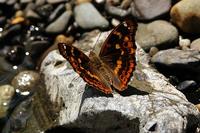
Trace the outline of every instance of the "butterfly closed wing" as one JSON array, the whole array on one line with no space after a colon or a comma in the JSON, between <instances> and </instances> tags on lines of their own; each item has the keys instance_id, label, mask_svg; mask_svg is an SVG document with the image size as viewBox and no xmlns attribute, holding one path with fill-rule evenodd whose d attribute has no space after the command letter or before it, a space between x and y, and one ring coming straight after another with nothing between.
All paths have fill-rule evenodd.
<instances>
[{"instance_id":1,"label":"butterfly closed wing","mask_svg":"<svg viewBox=\"0 0 200 133\"><path fill-rule=\"evenodd\" d=\"M111 32L102 46L99 56L97 56L94 52L90 52L89 57L77 48L71 45L68 45L64 43L59 43L58 46L60 52L70 63L75 71L91 86L107 94L112 93L112 86L118 90L122 91L127 88L128 83L131 77L136 65L135 56L136 45L135 44L135 35L137 28L137 23L133 20L126 20L114 28L115 29Z\"/></svg>"}]
</instances>

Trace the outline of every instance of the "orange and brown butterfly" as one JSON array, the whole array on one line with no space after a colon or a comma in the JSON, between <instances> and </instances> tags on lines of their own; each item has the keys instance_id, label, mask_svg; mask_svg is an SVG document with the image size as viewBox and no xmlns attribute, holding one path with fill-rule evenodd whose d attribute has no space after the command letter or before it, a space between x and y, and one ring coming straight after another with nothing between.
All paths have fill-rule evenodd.
<instances>
[{"instance_id":1,"label":"orange and brown butterfly","mask_svg":"<svg viewBox=\"0 0 200 133\"><path fill-rule=\"evenodd\" d=\"M64 43L59 43L58 46L60 52L63 57L67 59L73 68L84 80L89 85L107 94L112 94L112 86L119 91L122 91L127 88L128 83L131 77L136 65L135 53L136 51L135 36L137 28L137 23L133 20L127 20L117 25L107 38L102 47L99 55L97 55L93 52L90 52L89 57L77 48L71 45L68 45Z\"/></svg>"}]
</instances>

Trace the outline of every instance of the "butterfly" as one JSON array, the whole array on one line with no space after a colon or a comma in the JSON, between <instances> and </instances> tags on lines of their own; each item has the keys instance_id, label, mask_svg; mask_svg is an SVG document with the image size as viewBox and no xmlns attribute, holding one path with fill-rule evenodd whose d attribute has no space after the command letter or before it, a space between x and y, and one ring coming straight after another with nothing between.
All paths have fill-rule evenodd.
<instances>
[{"instance_id":1,"label":"butterfly","mask_svg":"<svg viewBox=\"0 0 200 133\"><path fill-rule=\"evenodd\" d=\"M130 19L121 23L113 29L113 30L109 35L103 44L101 49L99 55L97 55L91 51L89 56L85 55L82 51L75 47L64 43L58 43L58 48L60 53L63 57L67 59L73 68L83 79L89 85L107 94L112 94L112 86L119 91L122 91L126 89L133 72L135 70L136 62L135 55L136 51L135 36L137 28L137 24L135 20Z\"/></svg>"}]
</instances>

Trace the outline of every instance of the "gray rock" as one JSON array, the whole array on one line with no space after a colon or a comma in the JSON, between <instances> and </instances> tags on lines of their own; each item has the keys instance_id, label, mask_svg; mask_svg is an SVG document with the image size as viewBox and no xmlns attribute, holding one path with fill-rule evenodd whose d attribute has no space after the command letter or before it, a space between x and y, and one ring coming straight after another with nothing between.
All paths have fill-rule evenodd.
<instances>
[{"instance_id":1,"label":"gray rock","mask_svg":"<svg viewBox=\"0 0 200 133\"><path fill-rule=\"evenodd\" d=\"M159 49L155 47L151 47L149 51L149 55L152 56L156 54L159 50Z\"/></svg>"},{"instance_id":2,"label":"gray rock","mask_svg":"<svg viewBox=\"0 0 200 133\"><path fill-rule=\"evenodd\" d=\"M12 5L16 3L18 1L16 0L8 0L7 3L8 5Z\"/></svg>"},{"instance_id":3,"label":"gray rock","mask_svg":"<svg viewBox=\"0 0 200 133\"><path fill-rule=\"evenodd\" d=\"M147 0L134 0L134 2L132 4L132 14L133 16L138 18L139 19L146 20L150 20L162 15L166 13L170 10L171 6L171 0L149 0L151 1Z\"/></svg>"},{"instance_id":4,"label":"gray rock","mask_svg":"<svg viewBox=\"0 0 200 133\"><path fill-rule=\"evenodd\" d=\"M5 0L0 0L0 3L5 3L7 1Z\"/></svg>"},{"instance_id":5,"label":"gray rock","mask_svg":"<svg viewBox=\"0 0 200 133\"><path fill-rule=\"evenodd\" d=\"M38 7L39 6L44 5L46 0L36 0L35 3Z\"/></svg>"},{"instance_id":6,"label":"gray rock","mask_svg":"<svg viewBox=\"0 0 200 133\"><path fill-rule=\"evenodd\" d=\"M57 4L63 2L67 2L69 0L48 0L46 1L50 4Z\"/></svg>"},{"instance_id":7,"label":"gray rock","mask_svg":"<svg viewBox=\"0 0 200 133\"><path fill-rule=\"evenodd\" d=\"M191 49L200 51L200 38L197 39L192 42L190 47Z\"/></svg>"},{"instance_id":8,"label":"gray rock","mask_svg":"<svg viewBox=\"0 0 200 133\"><path fill-rule=\"evenodd\" d=\"M107 28L109 25L108 21L103 17L91 3L82 3L84 4L77 5L74 10L75 18L76 21L81 28L87 29L91 29L99 27L100 28Z\"/></svg>"},{"instance_id":9,"label":"gray rock","mask_svg":"<svg viewBox=\"0 0 200 133\"><path fill-rule=\"evenodd\" d=\"M25 3L29 3L33 1L34 0L20 0L20 3L23 3L21 4Z\"/></svg>"},{"instance_id":10,"label":"gray rock","mask_svg":"<svg viewBox=\"0 0 200 133\"><path fill-rule=\"evenodd\" d=\"M37 13L32 10L28 10L25 15L26 15L27 18L40 19L42 18L37 14Z\"/></svg>"},{"instance_id":11,"label":"gray rock","mask_svg":"<svg viewBox=\"0 0 200 133\"><path fill-rule=\"evenodd\" d=\"M11 101L11 98L12 100L14 93L15 95L15 90L13 86L6 84L8 85L1 85L0 88L0 118L5 117L7 115L7 111L9 107L9 105Z\"/></svg>"},{"instance_id":12,"label":"gray rock","mask_svg":"<svg viewBox=\"0 0 200 133\"><path fill-rule=\"evenodd\" d=\"M160 49L164 49L169 48L178 44L178 32L176 28L168 22L166 21L161 20L157 20L147 24L139 24L138 29L136 35L136 40L141 47L146 51L150 51L148 50L152 47L156 47Z\"/></svg>"},{"instance_id":13,"label":"gray rock","mask_svg":"<svg viewBox=\"0 0 200 133\"><path fill-rule=\"evenodd\" d=\"M187 127L197 127L199 113L197 109L194 105L187 101L186 97L173 86L168 81L164 76L160 74L148 64L149 58L142 49L138 46L136 59L138 59L138 64L134 75L138 73L130 83L130 87L122 93L113 92L113 97L101 93L95 89L87 86L85 82L74 71L66 60L61 56L57 50L50 52L43 62L40 70L43 75L44 73L44 83L46 87L45 91L49 98L44 104L49 100L56 108L57 117L53 117L58 121L57 126L61 125L71 129L79 129L85 132L119 133L126 132L126 133L149 132L153 131L158 133L163 132L172 132L181 133L187 130ZM96 36L87 41L91 47L94 46L93 40L100 35L97 34ZM150 92L147 93L134 89L136 88L145 91ZM101 43L97 43L98 46Z\"/></svg>"},{"instance_id":14,"label":"gray rock","mask_svg":"<svg viewBox=\"0 0 200 133\"><path fill-rule=\"evenodd\" d=\"M126 4L125 8L123 5L124 5L122 1L120 5L120 6L115 6L114 7L115 3L113 3L114 2L116 1L114 1L113 0L111 4L111 1L110 0L107 0L105 6L106 11L110 14L112 15L121 17L125 17L131 14L131 6L130 6L132 1L130 0L126 0ZM117 0L116 3L116 4L117 5L119 4Z\"/></svg>"},{"instance_id":15,"label":"gray rock","mask_svg":"<svg viewBox=\"0 0 200 133\"><path fill-rule=\"evenodd\" d=\"M182 78L190 78L198 80L200 80L200 53L199 51L191 50L183 50L173 49L170 49L166 50L160 51L152 57L151 61L159 67L160 66L165 67L165 70L167 70L181 77Z\"/></svg>"},{"instance_id":16,"label":"gray rock","mask_svg":"<svg viewBox=\"0 0 200 133\"><path fill-rule=\"evenodd\" d=\"M63 13L66 9L65 10L65 5L64 4L60 4L52 13L49 17L48 20L50 22L52 22L54 20Z\"/></svg>"},{"instance_id":17,"label":"gray rock","mask_svg":"<svg viewBox=\"0 0 200 133\"><path fill-rule=\"evenodd\" d=\"M18 3L15 3L13 7L15 10L21 10L21 7L22 5Z\"/></svg>"},{"instance_id":18,"label":"gray rock","mask_svg":"<svg viewBox=\"0 0 200 133\"><path fill-rule=\"evenodd\" d=\"M34 11L36 7L37 6L33 3L28 3L25 9L24 10L24 11L26 14L29 10L33 10Z\"/></svg>"},{"instance_id":19,"label":"gray rock","mask_svg":"<svg viewBox=\"0 0 200 133\"><path fill-rule=\"evenodd\" d=\"M71 11L65 11L64 13L53 22L48 25L45 30L47 33L60 33L64 31L65 30L66 30L68 23L71 17L72 13Z\"/></svg>"},{"instance_id":20,"label":"gray rock","mask_svg":"<svg viewBox=\"0 0 200 133\"><path fill-rule=\"evenodd\" d=\"M194 62L198 63L200 58L200 53L198 51L190 50L185 51L176 49L167 49L169 50L164 50L160 51L154 56L153 57L151 61L155 63L161 63L167 65L173 65L178 64L189 65L189 63L196 63Z\"/></svg>"},{"instance_id":21,"label":"gray rock","mask_svg":"<svg viewBox=\"0 0 200 133\"><path fill-rule=\"evenodd\" d=\"M194 0L192 1L188 0L184 0L179 2L172 7L170 14L172 20L179 28L185 32L192 33L200 33L200 26L199 28L200 22L200 0Z\"/></svg>"}]
</instances>

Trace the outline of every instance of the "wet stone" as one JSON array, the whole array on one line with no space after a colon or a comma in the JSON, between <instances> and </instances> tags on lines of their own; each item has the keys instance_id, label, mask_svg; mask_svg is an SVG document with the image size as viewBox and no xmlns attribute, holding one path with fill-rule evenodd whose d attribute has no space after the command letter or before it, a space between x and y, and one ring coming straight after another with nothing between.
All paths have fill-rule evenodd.
<instances>
[{"instance_id":1,"label":"wet stone","mask_svg":"<svg viewBox=\"0 0 200 133\"><path fill-rule=\"evenodd\" d=\"M197 88L197 83L195 81L191 80L188 80L184 81L180 83L179 84L177 87L177 89L185 93L188 92L194 92L198 87Z\"/></svg>"},{"instance_id":2,"label":"wet stone","mask_svg":"<svg viewBox=\"0 0 200 133\"><path fill-rule=\"evenodd\" d=\"M5 58L0 56L0 63L1 61L0 70L0 85L6 84L10 83L11 79L13 78L16 73L16 69L13 68L13 65L12 65L5 60Z\"/></svg>"},{"instance_id":3,"label":"wet stone","mask_svg":"<svg viewBox=\"0 0 200 133\"><path fill-rule=\"evenodd\" d=\"M26 51L30 53L32 57L37 57L42 53L44 52L47 47L48 49L48 45L49 47L50 45L49 41L45 40L42 40L38 41L32 41L24 47L26 48Z\"/></svg>"},{"instance_id":4,"label":"wet stone","mask_svg":"<svg viewBox=\"0 0 200 133\"><path fill-rule=\"evenodd\" d=\"M10 102L15 92L15 90L13 86L9 85L1 85L0 88L0 118L5 117L7 115L7 111L9 107Z\"/></svg>"},{"instance_id":5,"label":"wet stone","mask_svg":"<svg viewBox=\"0 0 200 133\"><path fill-rule=\"evenodd\" d=\"M10 41L13 41L9 38L13 38L13 37L18 35L20 32L22 28L23 27L19 24L15 24L17 25L13 25L7 29L4 29L2 33L1 32L0 41L1 46L2 45L9 44Z\"/></svg>"},{"instance_id":6,"label":"wet stone","mask_svg":"<svg viewBox=\"0 0 200 133\"><path fill-rule=\"evenodd\" d=\"M11 83L13 85L17 92L18 92L25 95L26 94L28 94L34 91L35 89L34 85L35 86L38 83L40 75L39 77L39 74L37 72L29 70L30 71L26 70L28 71L23 71L17 74L13 79Z\"/></svg>"},{"instance_id":7,"label":"wet stone","mask_svg":"<svg viewBox=\"0 0 200 133\"><path fill-rule=\"evenodd\" d=\"M31 24L28 31L27 29L27 31L24 42L23 43L25 47L26 53L27 51L29 55L30 53L30 56L35 57L33 58L38 57L39 57L41 53L43 53L46 48L50 45L50 43L49 39L45 36L44 35L43 29L39 27L32 25Z\"/></svg>"},{"instance_id":8,"label":"wet stone","mask_svg":"<svg viewBox=\"0 0 200 133\"><path fill-rule=\"evenodd\" d=\"M84 29L89 29L98 28L96 27L101 28L107 28L109 26L109 22L103 17L91 3L82 3L84 4L77 5L74 10L75 18L76 21L79 26Z\"/></svg>"},{"instance_id":9,"label":"wet stone","mask_svg":"<svg viewBox=\"0 0 200 133\"><path fill-rule=\"evenodd\" d=\"M0 19L0 26L3 26L6 22L6 17L5 16L1 16Z\"/></svg>"},{"instance_id":10,"label":"wet stone","mask_svg":"<svg viewBox=\"0 0 200 133\"><path fill-rule=\"evenodd\" d=\"M23 60L25 55L25 50L23 46L19 45L13 45L15 46L11 46L9 51L8 52L6 57L7 61L8 61L14 65L20 64Z\"/></svg>"},{"instance_id":11,"label":"wet stone","mask_svg":"<svg viewBox=\"0 0 200 133\"><path fill-rule=\"evenodd\" d=\"M47 5L44 5L40 7L37 8L36 11L40 16L44 18L48 18L50 15L53 9L53 6L49 4L45 4Z\"/></svg>"},{"instance_id":12,"label":"wet stone","mask_svg":"<svg viewBox=\"0 0 200 133\"><path fill-rule=\"evenodd\" d=\"M32 103L31 105L32 101L31 98L30 98L23 100L20 104L16 106L16 107L11 114L4 127L3 126L3 131L2 131L3 133L12 132L19 133L23 133L25 128L27 127L27 122L29 118L30 118L32 114L32 109L31 111ZM32 130L28 132L32 132L34 133L37 131Z\"/></svg>"}]
</instances>

